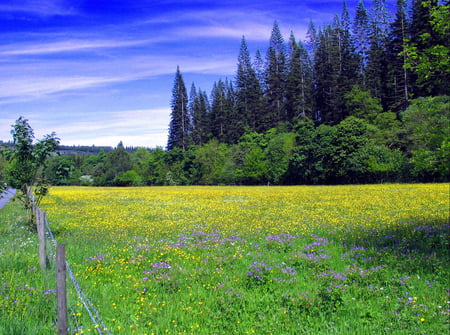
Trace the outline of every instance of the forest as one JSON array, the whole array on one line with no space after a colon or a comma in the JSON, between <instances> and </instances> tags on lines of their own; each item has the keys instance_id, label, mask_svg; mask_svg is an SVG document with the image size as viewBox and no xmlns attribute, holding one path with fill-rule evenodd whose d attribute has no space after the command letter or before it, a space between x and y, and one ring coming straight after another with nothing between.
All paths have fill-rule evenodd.
<instances>
[{"instance_id":1,"label":"forest","mask_svg":"<svg viewBox=\"0 0 450 335\"><path fill-rule=\"evenodd\" d=\"M246 185L269 184L279 185L402 182L441 182L450 180L450 94L449 90L450 74L450 1L397 0L395 13L391 13L383 0L373 0L369 9L362 0L357 5L354 16L350 16L344 0L341 15L336 15L332 23L317 28L312 20L305 39L297 41L293 33L286 40L281 33L278 22L274 22L267 50L250 55L246 39L242 37L238 53L236 74L233 80L218 79L209 95L192 83L188 92L179 66L176 70L170 105L171 111L167 147L152 149L141 148L129 150L120 142L114 150L85 154L76 152L50 157L45 172L47 179L54 185L104 185L108 186L151 185Z\"/></svg>"}]
</instances>

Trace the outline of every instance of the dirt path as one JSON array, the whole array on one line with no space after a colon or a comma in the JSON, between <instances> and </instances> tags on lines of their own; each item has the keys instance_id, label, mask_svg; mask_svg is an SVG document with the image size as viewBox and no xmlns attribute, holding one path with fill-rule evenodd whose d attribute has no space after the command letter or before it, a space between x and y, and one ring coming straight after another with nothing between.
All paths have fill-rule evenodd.
<instances>
[{"instance_id":1,"label":"dirt path","mask_svg":"<svg viewBox=\"0 0 450 335\"><path fill-rule=\"evenodd\" d=\"M0 204L0 208L1 210L11 198L15 195L16 191L15 189L7 189L2 195L1 193Z\"/></svg>"}]
</instances>

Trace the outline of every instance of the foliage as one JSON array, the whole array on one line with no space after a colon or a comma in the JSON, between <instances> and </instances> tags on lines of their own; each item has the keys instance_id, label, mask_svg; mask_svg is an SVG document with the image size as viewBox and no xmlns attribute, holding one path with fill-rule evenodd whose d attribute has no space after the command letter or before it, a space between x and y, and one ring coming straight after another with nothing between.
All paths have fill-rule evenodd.
<instances>
[{"instance_id":1,"label":"foliage","mask_svg":"<svg viewBox=\"0 0 450 335\"><path fill-rule=\"evenodd\" d=\"M432 98L421 98L414 100L408 108L402 115L406 132L412 155L412 162L415 174L425 180L440 178L449 178L448 171L449 158L448 147L450 132L450 117L448 112L450 108L450 96L440 96Z\"/></svg>"},{"instance_id":2,"label":"foliage","mask_svg":"<svg viewBox=\"0 0 450 335\"><path fill-rule=\"evenodd\" d=\"M372 122L376 119L376 118L382 111L382 107L377 99L371 96L370 92L361 90L358 86L354 86L351 91L344 95L345 103L345 107L349 114L349 115Z\"/></svg>"},{"instance_id":3,"label":"foliage","mask_svg":"<svg viewBox=\"0 0 450 335\"><path fill-rule=\"evenodd\" d=\"M35 200L38 205L41 200L48 192L48 183L43 173L46 163L47 158L54 152L59 142L59 140L54 133L47 135L41 140L34 144L34 132L26 119L20 116L16 121L11 132L14 145L12 149L7 149L3 151L9 162L6 172L6 180L10 187L18 189L20 192L19 198L23 201L25 207L29 213L29 224L32 225L34 218L31 209L32 205L28 195L29 190L33 189L35 196Z\"/></svg>"},{"instance_id":4,"label":"foliage","mask_svg":"<svg viewBox=\"0 0 450 335\"><path fill-rule=\"evenodd\" d=\"M411 40L408 40L408 45L404 52L407 58L405 67L414 71L417 76L417 84L420 90L423 90L427 94L436 95L449 94L448 82L450 79L450 47L449 43L450 37L450 4L439 5L437 0L432 1L415 1L415 16L416 20Z\"/></svg>"}]
</instances>

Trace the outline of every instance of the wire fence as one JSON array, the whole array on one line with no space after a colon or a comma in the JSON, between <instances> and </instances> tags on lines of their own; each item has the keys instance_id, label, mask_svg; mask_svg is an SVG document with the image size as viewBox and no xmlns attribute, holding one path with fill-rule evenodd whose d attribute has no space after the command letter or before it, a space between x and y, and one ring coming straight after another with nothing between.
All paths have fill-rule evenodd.
<instances>
[{"instance_id":1,"label":"wire fence","mask_svg":"<svg viewBox=\"0 0 450 335\"><path fill-rule=\"evenodd\" d=\"M36 204L33 196L31 192L28 193L29 197L33 207L33 212L37 222L39 236L39 225L42 225L44 232L44 237L42 241L40 241L40 259L41 267L45 267L44 274L48 282L51 282L49 276L56 272L57 251L58 245L45 214ZM101 335L112 335L104 323L98 311L94 305L84 292L74 274L68 262L64 259L65 265L65 270L70 280L77 295L77 297L86 311L92 323L94 329ZM81 326L78 317L79 313L76 312L73 306L77 304L72 303L71 295L64 292L70 302L67 305L71 316L66 334L68 330L76 331L80 330ZM41 247L43 251L41 255ZM64 311L67 315L68 311ZM61 311L58 311L59 316Z\"/></svg>"}]
</instances>

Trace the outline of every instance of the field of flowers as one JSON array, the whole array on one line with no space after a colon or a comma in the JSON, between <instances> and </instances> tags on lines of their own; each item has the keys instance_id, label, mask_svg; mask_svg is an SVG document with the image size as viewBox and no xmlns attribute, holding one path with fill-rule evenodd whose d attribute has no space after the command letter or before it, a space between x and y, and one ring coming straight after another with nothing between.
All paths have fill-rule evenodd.
<instances>
[{"instance_id":1,"label":"field of flowers","mask_svg":"<svg viewBox=\"0 0 450 335\"><path fill-rule=\"evenodd\" d=\"M108 330L114 334L391 334L436 334L449 332L450 290L449 224L450 184L415 184L411 185L387 185L284 187L182 187L104 188L64 187L52 188L42 207L47 213L51 227L59 243L65 243L69 262L84 291L97 308ZM72 288L70 288L71 324L75 334L95 333L98 326L91 322Z\"/></svg>"}]
</instances>

